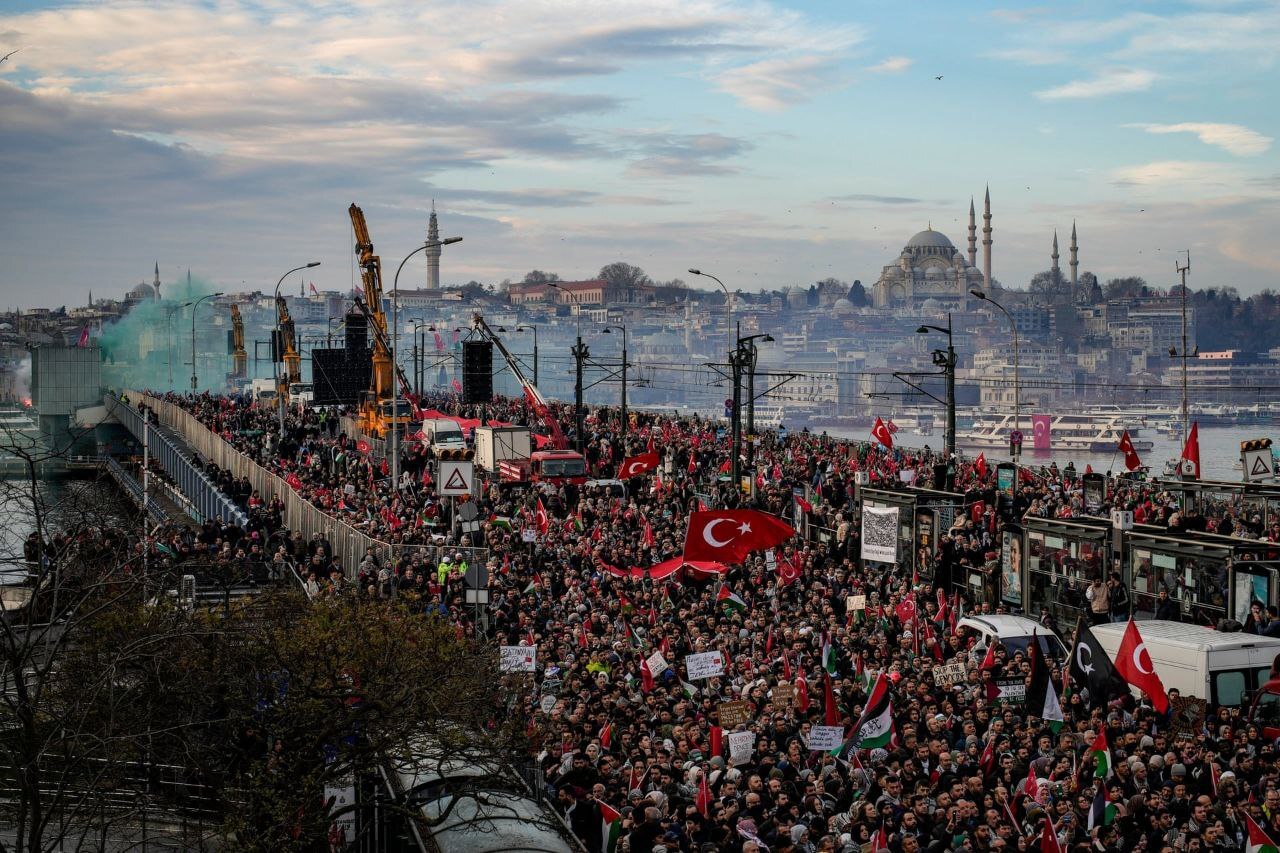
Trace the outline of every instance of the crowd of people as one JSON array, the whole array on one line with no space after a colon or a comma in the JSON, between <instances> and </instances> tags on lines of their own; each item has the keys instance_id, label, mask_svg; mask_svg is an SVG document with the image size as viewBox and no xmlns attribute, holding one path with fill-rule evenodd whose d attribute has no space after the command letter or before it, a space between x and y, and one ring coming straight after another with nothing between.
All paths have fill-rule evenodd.
<instances>
[{"instance_id":1,"label":"crowd of people","mask_svg":"<svg viewBox=\"0 0 1280 853\"><path fill-rule=\"evenodd\" d=\"M931 851L1043 849L1049 834L1063 850L1232 851L1250 849L1248 819L1280 839L1280 752L1237 708L1215 708L1200 730L1183 731L1146 696L1093 697L1064 675L1065 661L1048 662L1065 720L1050 723L1016 702L991 698L990 681L1026 677L1032 664L1022 652L996 648L989 657L955 618L959 612L996 612L999 604L957 596L947 578L991 558L1006 519L1032 515L1065 519L1086 514L1081 477L1053 466L1028 472L1011 507L996 501L993 471L981 460L955 460L949 473L936 453L837 440L803 431L765 434L751 452L758 477L752 495L727 483L728 442L713 421L634 414L624 425L615 409L593 409L582 442L592 476L612 477L622 459L653 450L662 460L658 470L628 481L625 497L605 488L485 489L476 501L481 530L456 536L432 482L428 453L420 442L404 442L400 483L391 483L388 465L342 430L339 412L291 411L280 437L274 412L246 398L174 395L170 398L324 510L387 543L487 547L491 595L487 628L496 644L536 646L536 674L511 677L526 691L532 755L569 826L589 851ZM921 558L916 572L859 559L861 524L853 489L859 471L883 486L949 477L968 508ZM352 595L403 596L411 605L479 634L472 607L464 606L458 561L424 565L409 548L388 560L372 554L344 579L324 543L298 543L277 529L261 531L292 558L316 562L332 590L352 585ZM751 508L793 520L798 506L813 533L719 571L652 577L635 571L680 556L690 515L703 507ZM1130 508L1147 523L1279 538L1230 506L1211 519L1180 511L1176 497L1143 480L1110 478L1104 506ZM850 739L881 674L892 705L893 739L868 751ZM478 409L441 397L426 402L453 416L535 425L539 420L522 400L506 400ZM687 677L687 655L720 651L724 673L700 680ZM836 750L811 749L814 726L842 726L847 738ZM1111 767L1101 769L1089 748L1105 732ZM268 509L277 496L249 494L246 500Z\"/></svg>"}]
</instances>

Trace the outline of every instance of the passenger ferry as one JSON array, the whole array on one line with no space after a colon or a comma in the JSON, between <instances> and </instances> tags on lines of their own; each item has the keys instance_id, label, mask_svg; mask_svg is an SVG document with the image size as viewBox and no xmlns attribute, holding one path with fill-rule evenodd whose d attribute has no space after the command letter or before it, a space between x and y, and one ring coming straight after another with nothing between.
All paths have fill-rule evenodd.
<instances>
[{"instance_id":1,"label":"passenger ferry","mask_svg":"<svg viewBox=\"0 0 1280 853\"><path fill-rule=\"evenodd\" d=\"M1152 450L1151 440L1137 438L1141 425L1125 420L1122 416L1102 413L1054 415L1050 424L1050 447L1055 450L1101 453L1112 452L1116 450L1123 434L1127 429L1135 450L1139 452ZM1009 436L1016 426L1013 414L980 417L976 420L971 430L958 436L957 441L961 446L977 449L1008 449ZM1024 436L1023 445L1024 452L1032 449L1034 445L1032 420L1030 414L1022 414L1019 425Z\"/></svg>"}]
</instances>

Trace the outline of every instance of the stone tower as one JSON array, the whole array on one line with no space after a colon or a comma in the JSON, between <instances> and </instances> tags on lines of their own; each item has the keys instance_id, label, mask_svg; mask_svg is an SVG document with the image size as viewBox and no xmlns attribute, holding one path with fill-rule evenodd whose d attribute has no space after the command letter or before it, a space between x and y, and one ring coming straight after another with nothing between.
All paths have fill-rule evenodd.
<instances>
[{"instance_id":1,"label":"stone tower","mask_svg":"<svg viewBox=\"0 0 1280 853\"><path fill-rule=\"evenodd\" d=\"M1069 254L1070 280L1073 297L1079 300L1078 289L1078 248L1076 226L1074 219L1073 222Z\"/></svg>"},{"instance_id":2,"label":"stone tower","mask_svg":"<svg viewBox=\"0 0 1280 853\"><path fill-rule=\"evenodd\" d=\"M1055 227L1053 236L1051 258L1051 271L1053 280L1056 285L1061 279L1059 260L1060 256L1059 254L1058 237Z\"/></svg>"},{"instance_id":3,"label":"stone tower","mask_svg":"<svg viewBox=\"0 0 1280 853\"><path fill-rule=\"evenodd\" d=\"M991 250L992 238L990 194L988 185L985 192L983 222L983 262L984 284L985 289L989 290L992 285Z\"/></svg>"},{"instance_id":4,"label":"stone tower","mask_svg":"<svg viewBox=\"0 0 1280 853\"><path fill-rule=\"evenodd\" d=\"M968 259L970 267L976 267L977 241L977 234L975 210L973 198L971 196L971 202L969 214L968 237Z\"/></svg>"},{"instance_id":5,"label":"stone tower","mask_svg":"<svg viewBox=\"0 0 1280 853\"><path fill-rule=\"evenodd\" d=\"M438 290L440 286L440 260L442 252L442 248L439 244L439 235L438 222L433 199L429 221L427 239L428 243L437 245L429 245L425 252L427 260L427 277L426 288L432 290Z\"/></svg>"},{"instance_id":6,"label":"stone tower","mask_svg":"<svg viewBox=\"0 0 1280 853\"><path fill-rule=\"evenodd\" d=\"M155 263L153 286L156 300L159 300L161 296L161 285L158 268L158 259Z\"/></svg>"}]
</instances>

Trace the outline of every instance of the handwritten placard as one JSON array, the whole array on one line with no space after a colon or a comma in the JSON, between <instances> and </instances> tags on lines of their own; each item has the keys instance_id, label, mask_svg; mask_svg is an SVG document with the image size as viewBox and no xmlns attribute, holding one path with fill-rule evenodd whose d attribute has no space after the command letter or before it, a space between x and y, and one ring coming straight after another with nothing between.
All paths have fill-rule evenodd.
<instances>
[{"instance_id":1,"label":"handwritten placard","mask_svg":"<svg viewBox=\"0 0 1280 853\"><path fill-rule=\"evenodd\" d=\"M720 702L717 707L721 727L727 729L735 728L739 725L747 722L751 719L752 711L750 703L742 700Z\"/></svg>"},{"instance_id":2,"label":"handwritten placard","mask_svg":"<svg viewBox=\"0 0 1280 853\"><path fill-rule=\"evenodd\" d=\"M771 699L775 708L783 709L791 707L794 700L794 685L787 683L781 683L773 686Z\"/></svg>"},{"instance_id":3,"label":"handwritten placard","mask_svg":"<svg viewBox=\"0 0 1280 853\"><path fill-rule=\"evenodd\" d=\"M660 651L655 651L650 657L645 660L651 676L656 678L668 669L669 665L663 656Z\"/></svg>"},{"instance_id":4,"label":"handwritten placard","mask_svg":"<svg viewBox=\"0 0 1280 853\"><path fill-rule=\"evenodd\" d=\"M845 729L841 726L823 726L814 726L810 729L809 746L811 751L827 751L839 748L843 744Z\"/></svg>"},{"instance_id":5,"label":"handwritten placard","mask_svg":"<svg viewBox=\"0 0 1280 853\"><path fill-rule=\"evenodd\" d=\"M735 765L748 763L752 756L755 738L755 733L747 731L729 733L727 737L729 748L730 764Z\"/></svg>"},{"instance_id":6,"label":"handwritten placard","mask_svg":"<svg viewBox=\"0 0 1280 853\"><path fill-rule=\"evenodd\" d=\"M687 655L685 663L688 678L692 681L720 676L724 674L723 654L719 651Z\"/></svg>"},{"instance_id":7,"label":"handwritten placard","mask_svg":"<svg viewBox=\"0 0 1280 853\"><path fill-rule=\"evenodd\" d=\"M536 646L500 646L500 672L536 672Z\"/></svg>"},{"instance_id":8,"label":"handwritten placard","mask_svg":"<svg viewBox=\"0 0 1280 853\"><path fill-rule=\"evenodd\" d=\"M963 683L967 677L967 668L963 662L953 662L948 664L936 665L932 668L935 683L949 688L958 683Z\"/></svg>"}]
</instances>

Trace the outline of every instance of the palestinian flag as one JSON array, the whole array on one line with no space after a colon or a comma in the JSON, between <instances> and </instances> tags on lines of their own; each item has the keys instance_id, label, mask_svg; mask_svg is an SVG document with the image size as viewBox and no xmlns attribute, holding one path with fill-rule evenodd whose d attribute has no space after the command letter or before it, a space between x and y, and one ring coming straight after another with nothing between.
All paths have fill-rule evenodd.
<instances>
[{"instance_id":1,"label":"palestinian flag","mask_svg":"<svg viewBox=\"0 0 1280 853\"><path fill-rule=\"evenodd\" d=\"M687 681L681 680L680 683L683 691L687 698L692 699L696 698L696 697L699 692L699 688L695 685Z\"/></svg>"},{"instance_id":2,"label":"palestinian flag","mask_svg":"<svg viewBox=\"0 0 1280 853\"><path fill-rule=\"evenodd\" d=\"M1246 853L1278 853L1278 847L1246 812L1245 817L1247 825L1247 838Z\"/></svg>"},{"instance_id":3,"label":"palestinian flag","mask_svg":"<svg viewBox=\"0 0 1280 853\"><path fill-rule=\"evenodd\" d=\"M643 648L644 644L640 637L635 632L628 622L625 626L625 632L627 641L631 648L635 650L639 650Z\"/></svg>"},{"instance_id":4,"label":"palestinian flag","mask_svg":"<svg viewBox=\"0 0 1280 853\"><path fill-rule=\"evenodd\" d=\"M618 848L620 839L623 833L622 826L622 817L620 812L603 802L599 802L602 821L602 853L614 853Z\"/></svg>"},{"instance_id":5,"label":"palestinian flag","mask_svg":"<svg viewBox=\"0 0 1280 853\"><path fill-rule=\"evenodd\" d=\"M514 528L510 517L499 516L492 519L490 523L492 527L503 529L508 532L512 532Z\"/></svg>"},{"instance_id":6,"label":"palestinian flag","mask_svg":"<svg viewBox=\"0 0 1280 853\"><path fill-rule=\"evenodd\" d=\"M1055 733L1060 729L1065 720L1061 707L1056 687L1050 676L1049 666L1040 647L1038 638L1033 631L1033 637L1029 648L1031 652L1031 674L1025 697L1025 706L1028 713L1049 722Z\"/></svg>"},{"instance_id":7,"label":"palestinian flag","mask_svg":"<svg viewBox=\"0 0 1280 853\"><path fill-rule=\"evenodd\" d=\"M1107 779L1113 775L1113 770L1110 752L1106 738L1105 729L1097 737L1090 748L1090 752L1095 761L1095 777L1099 779Z\"/></svg>"},{"instance_id":8,"label":"palestinian flag","mask_svg":"<svg viewBox=\"0 0 1280 853\"><path fill-rule=\"evenodd\" d=\"M634 611L634 603L624 594L619 594L619 601L621 612L625 615L631 615Z\"/></svg>"},{"instance_id":9,"label":"palestinian flag","mask_svg":"<svg viewBox=\"0 0 1280 853\"><path fill-rule=\"evenodd\" d=\"M892 704L890 698L888 680L882 672L877 680L867 704L854 728L856 749L873 749L887 746L892 741Z\"/></svg>"},{"instance_id":10,"label":"palestinian flag","mask_svg":"<svg viewBox=\"0 0 1280 853\"><path fill-rule=\"evenodd\" d=\"M822 665L825 671L832 676L837 676L837 653L835 647L831 644L829 635L823 634L822 657Z\"/></svg>"},{"instance_id":11,"label":"palestinian flag","mask_svg":"<svg viewBox=\"0 0 1280 853\"><path fill-rule=\"evenodd\" d=\"M746 602L730 590L727 584L722 584L717 594L716 600L718 604L730 612L735 611L742 612L747 609Z\"/></svg>"},{"instance_id":12,"label":"palestinian flag","mask_svg":"<svg viewBox=\"0 0 1280 853\"><path fill-rule=\"evenodd\" d=\"M522 593L529 594L534 592L541 580L540 576L536 573Z\"/></svg>"},{"instance_id":13,"label":"palestinian flag","mask_svg":"<svg viewBox=\"0 0 1280 853\"><path fill-rule=\"evenodd\" d=\"M1096 828L1110 825L1115 819L1117 812L1116 807L1110 803L1107 790L1104 782L1099 780L1096 786L1096 793L1088 816L1087 829L1091 831Z\"/></svg>"}]
</instances>

